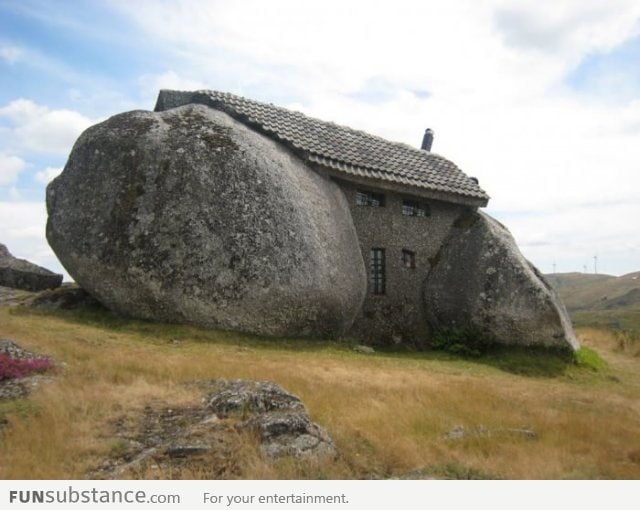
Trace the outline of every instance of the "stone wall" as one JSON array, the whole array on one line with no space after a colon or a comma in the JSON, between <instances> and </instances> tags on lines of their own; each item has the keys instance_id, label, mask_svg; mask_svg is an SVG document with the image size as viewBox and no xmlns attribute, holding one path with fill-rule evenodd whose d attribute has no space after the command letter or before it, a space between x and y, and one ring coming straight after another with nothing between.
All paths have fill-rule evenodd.
<instances>
[{"instance_id":1,"label":"stone wall","mask_svg":"<svg viewBox=\"0 0 640 510\"><path fill-rule=\"evenodd\" d=\"M368 190L386 195L384 207L365 206L356 204L356 191L368 189L346 181L337 181L347 198L358 236L360 247L367 271L370 272L370 252L372 248L383 248L385 252L385 267L386 273L384 294L373 294L369 288L362 308L348 335L360 338L370 344L403 343L423 347L429 334L423 303L423 285L430 268L453 224L463 210L462 206L369 188ZM428 204L431 213L428 217L406 216L402 213L403 203L405 199ZM415 268L405 267L402 260L403 248L415 253Z\"/></svg>"}]
</instances>

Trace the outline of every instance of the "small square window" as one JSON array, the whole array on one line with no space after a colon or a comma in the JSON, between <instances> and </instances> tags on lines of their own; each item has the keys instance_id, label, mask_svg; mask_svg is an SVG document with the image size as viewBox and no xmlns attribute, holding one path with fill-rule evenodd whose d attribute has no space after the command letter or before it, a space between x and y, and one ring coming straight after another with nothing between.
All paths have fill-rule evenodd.
<instances>
[{"instance_id":1,"label":"small square window","mask_svg":"<svg viewBox=\"0 0 640 510\"><path fill-rule=\"evenodd\" d=\"M402 213L403 215L408 216L425 217L430 216L430 209L428 204L420 202L408 200L403 200Z\"/></svg>"},{"instance_id":2,"label":"small square window","mask_svg":"<svg viewBox=\"0 0 640 510\"><path fill-rule=\"evenodd\" d=\"M405 249L403 249L402 252L402 259L401 257L403 267L411 269L415 269L415 252Z\"/></svg>"},{"instance_id":3,"label":"small square window","mask_svg":"<svg viewBox=\"0 0 640 510\"><path fill-rule=\"evenodd\" d=\"M384 194L377 193L359 190L356 190L356 203L358 206L385 207L385 198Z\"/></svg>"}]
</instances>

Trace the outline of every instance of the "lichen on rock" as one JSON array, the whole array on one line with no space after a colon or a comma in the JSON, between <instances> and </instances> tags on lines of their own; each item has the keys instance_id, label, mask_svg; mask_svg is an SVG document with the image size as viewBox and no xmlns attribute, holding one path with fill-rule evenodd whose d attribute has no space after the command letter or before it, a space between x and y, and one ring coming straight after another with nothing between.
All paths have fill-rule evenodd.
<instances>
[{"instance_id":1,"label":"lichen on rock","mask_svg":"<svg viewBox=\"0 0 640 510\"><path fill-rule=\"evenodd\" d=\"M486 214L477 212L473 222L467 217L453 228L439 255L439 262L431 270L425 283L424 294L426 312L430 326L435 331L445 328L465 328L486 333L497 343L509 345L532 345L575 350L579 347L568 314L558 295L544 277L520 252L512 236L504 226Z\"/></svg>"},{"instance_id":2,"label":"lichen on rock","mask_svg":"<svg viewBox=\"0 0 640 510\"><path fill-rule=\"evenodd\" d=\"M158 113L138 111L118 115L85 131L76 143L62 174L47 189L47 238L56 254L74 280L109 308L121 314L141 318L194 324L267 335L323 337L341 336L349 329L366 293L366 276L353 224L345 198L336 184L313 171L288 150L217 110L200 105L189 105Z\"/></svg>"}]
</instances>

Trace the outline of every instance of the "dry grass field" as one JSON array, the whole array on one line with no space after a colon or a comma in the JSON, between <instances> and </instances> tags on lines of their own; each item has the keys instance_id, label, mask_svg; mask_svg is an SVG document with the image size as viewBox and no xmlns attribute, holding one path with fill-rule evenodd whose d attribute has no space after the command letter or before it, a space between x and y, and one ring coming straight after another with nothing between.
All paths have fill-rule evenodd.
<instances>
[{"instance_id":1,"label":"dry grass field","mask_svg":"<svg viewBox=\"0 0 640 510\"><path fill-rule=\"evenodd\" d=\"M328 478L332 479L410 477L544 479L640 478L640 341L601 330L583 329L577 332L585 349L578 363L546 353L500 352L477 359L465 359L442 353L355 353L348 343L266 339L200 329L70 313L46 313L0 307L0 338L10 338L31 351L53 357L59 366L56 375L25 399L0 402L0 422L5 421L0 438L0 479L84 479L103 459L116 454L121 446L109 427L115 417L136 413L151 402L171 406L190 404L201 397L187 382L217 378L247 378L273 381L301 397L314 420L325 428L333 438L340 452L338 459L316 463L296 461L265 462L251 445L235 454L217 472L229 478ZM211 476L211 472L194 468L173 472L144 471L140 478L199 478ZM458 426L467 431L459 440L445 437ZM519 430L533 431L536 435L520 434Z\"/></svg>"},{"instance_id":2,"label":"dry grass field","mask_svg":"<svg viewBox=\"0 0 640 510\"><path fill-rule=\"evenodd\" d=\"M640 332L640 272L635 272L617 277L609 275L577 273L564 273L545 275L557 290L571 315L574 324L584 327L603 327L611 329L623 329L629 331Z\"/></svg>"}]
</instances>

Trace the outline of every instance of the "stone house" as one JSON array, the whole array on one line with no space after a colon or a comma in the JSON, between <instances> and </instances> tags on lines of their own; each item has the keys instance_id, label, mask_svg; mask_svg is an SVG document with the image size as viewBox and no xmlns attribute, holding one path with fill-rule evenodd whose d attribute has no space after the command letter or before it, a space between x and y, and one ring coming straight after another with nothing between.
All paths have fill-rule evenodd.
<instances>
[{"instance_id":1,"label":"stone house","mask_svg":"<svg viewBox=\"0 0 640 510\"><path fill-rule=\"evenodd\" d=\"M452 162L430 151L432 136L430 129L426 132L421 149L390 141L357 130L312 118L301 113L226 93L211 91L189 92L161 91L155 109L159 112L187 104L199 103L222 111L254 130L284 145L315 171L338 184L347 198L368 277L368 292L349 334L353 336L391 342L411 341L419 344L427 340L429 330L423 296L426 278L455 222L465 214L487 205L489 197L479 186L477 180L466 175Z\"/></svg>"}]
</instances>

